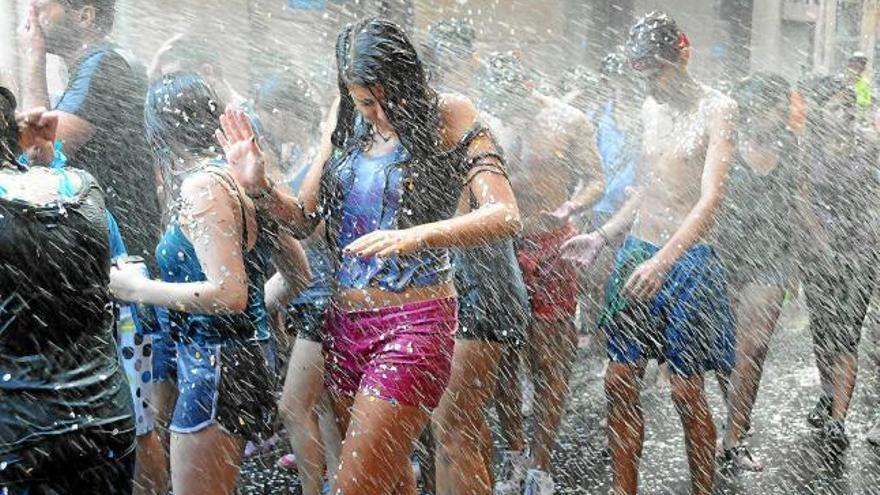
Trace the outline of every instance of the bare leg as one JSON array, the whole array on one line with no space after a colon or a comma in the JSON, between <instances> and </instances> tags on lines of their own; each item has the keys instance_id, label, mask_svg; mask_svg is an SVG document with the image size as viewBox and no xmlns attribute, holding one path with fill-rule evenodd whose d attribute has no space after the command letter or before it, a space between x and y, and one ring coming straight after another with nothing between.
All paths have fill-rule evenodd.
<instances>
[{"instance_id":1,"label":"bare leg","mask_svg":"<svg viewBox=\"0 0 880 495\"><path fill-rule=\"evenodd\" d=\"M605 378L605 390L608 403L608 429L612 468L614 495L637 495L639 465L644 439L644 417L639 395L639 377L644 373L645 363L634 365L611 363L608 367Z\"/></svg>"},{"instance_id":2,"label":"bare leg","mask_svg":"<svg viewBox=\"0 0 880 495\"><path fill-rule=\"evenodd\" d=\"M573 320L564 320L549 322L540 320L533 323L533 327L530 331L529 348L528 354L535 392L534 408L535 434L531 449L534 468L546 472L550 471L552 454L569 393L568 380L577 344L577 335Z\"/></svg>"},{"instance_id":3,"label":"bare leg","mask_svg":"<svg viewBox=\"0 0 880 495\"><path fill-rule=\"evenodd\" d=\"M159 433L154 430L137 438L137 448L134 478L134 495L166 495L168 491L169 476L168 467L168 458Z\"/></svg>"},{"instance_id":4,"label":"bare leg","mask_svg":"<svg viewBox=\"0 0 880 495\"><path fill-rule=\"evenodd\" d=\"M155 427L152 435L156 438L150 439L139 439L138 444L137 463L141 471L135 473L135 493L165 495L170 489L170 465L169 461L170 443L169 425L176 401L177 393L176 382L170 381L154 382L151 397L148 404L153 413ZM156 443L155 446L141 446L141 442ZM149 450L147 454L143 449Z\"/></svg>"},{"instance_id":5,"label":"bare leg","mask_svg":"<svg viewBox=\"0 0 880 495\"><path fill-rule=\"evenodd\" d=\"M230 495L234 492L245 441L238 437L234 437L222 432L216 424L196 433L172 434L171 444L172 483L174 495Z\"/></svg>"},{"instance_id":6,"label":"bare leg","mask_svg":"<svg viewBox=\"0 0 880 495\"><path fill-rule=\"evenodd\" d=\"M731 377L731 392L729 396L729 413L724 444L725 448L731 448L741 442L751 425L752 412L756 399L770 340L774 332L781 310L784 293L783 288L751 285L739 288L735 310L738 324L736 366Z\"/></svg>"},{"instance_id":7,"label":"bare leg","mask_svg":"<svg viewBox=\"0 0 880 495\"><path fill-rule=\"evenodd\" d=\"M343 446L340 467L330 493L345 495L374 495L397 494L416 495L416 486L409 459L414 443L424 428L429 418L427 413L419 408L394 404L361 394L356 399L350 415L350 421ZM342 409L347 410L344 403L337 403L337 416L341 417L345 426L349 417L338 415Z\"/></svg>"},{"instance_id":8,"label":"bare leg","mask_svg":"<svg viewBox=\"0 0 880 495\"><path fill-rule=\"evenodd\" d=\"M833 381L834 393L832 412L832 418L838 420L845 420L853 394L856 382L858 367L858 358L857 353L840 353L835 360L834 375Z\"/></svg>"},{"instance_id":9,"label":"bare leg","mask_svg":"<svg viewBox=\"0 0 880 495\"><path fill-rule=\"evenodd\" d=\"M317 411L322 441L324 450L328 476L332 478L338 470L341 453L342 436L339 430L333 407L332 400L328 391L324 389L321 396Z\"/></svg>"},{"instance_id":10,"label":"bare leg","mask_svg":"<svg viewBox=\"0 0 880 495\"><path fill-rule=\"evenodd\" d=\"M496 407L501 429L501 435L509 450L521 451L525 449L525 436L523 427L522 406L522 393L520 383L520 351L512 346L505 346L501 354L498 371L498 384L496 388Z\"/></svg>"},{"instance_id":11,"label":"bare leg","mask_svg":"<svg viewBox=\"0 0 880 495\"><path fill-rule=\"evenodd\" d=\"M491 464L487 464L483 439L483 432L488 429L485 410L495 388L497 365L502 345L478 341L456 340L449 384L434 415L433 429L437 442L437 495L489 495L493 492L490 474Z\"/></svg>"},{"instance_id":12,"label":"bare leg","mask_svg":"<svg viewBox=\"0 0 880 495\"><path fill-rule=\"evenodd\" d=\"M691 377L672 376L671 380L672 398L681 419L685 433L685 440L691 477L691 494L696 495L711 495L715 471L714 456L716 433L710 409L706 400L704 388L704 380L702 374Z\"/></svg>"},{"instance_id":13,"label":"bare leg","mask_svg":"<svg viewBox=\"0 0 880 495\"><path fill-rule=\"evenodd\" d=\"M279 412L287 430L293 452L296 457L304 495L320 495L323 482L325 465L324 452L316 408L323 390L323 369L324 363L321 344L304 339L297 339L292 350L279 408Z\"/></svg>"}]
</instances>

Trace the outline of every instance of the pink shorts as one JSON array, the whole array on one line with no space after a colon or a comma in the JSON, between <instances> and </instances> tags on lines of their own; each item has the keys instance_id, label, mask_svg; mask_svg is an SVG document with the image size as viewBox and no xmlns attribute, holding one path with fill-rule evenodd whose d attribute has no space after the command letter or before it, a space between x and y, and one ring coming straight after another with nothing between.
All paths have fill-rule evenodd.
<instances>
[{"instance_id":1,"label":"pink shorts","mask_svg":"<svg viewBox=\"0 0 880 495\"><path fill-rule=\"evenodd\" d=\"M436 408L445 389L451 372L451 361L458 316L458 305L456 299L439 299L374 310L345 312L334 306L328 310L324 343L326 385L331 392L352 397L359 391L388 401L415 407Z\"/></svg>"}]
</instances>

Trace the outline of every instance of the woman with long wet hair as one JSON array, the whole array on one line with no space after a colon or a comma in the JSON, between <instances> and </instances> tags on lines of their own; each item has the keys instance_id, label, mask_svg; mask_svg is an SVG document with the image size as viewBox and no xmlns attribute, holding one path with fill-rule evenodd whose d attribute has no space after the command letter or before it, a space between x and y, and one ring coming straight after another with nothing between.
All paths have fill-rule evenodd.
<instances>
[{"instance_id":1,"label":"woman with long wet hair","mask_svg":"<svg viewBox=\"0 0 880 495\"><path fill-rule=\"evenodd\" d=\"M148 280L138 268L122 263L111 275L111 290L118 299L167 307L177 354L177 398L171 421L171 475L174 494L228 494L234 491L245 440L259 441L272 434L274 419L274 361L267 306L282 308L288 295L285 286L294 286L297 275L293 260L302 259L295 240L257 219L252 201L244 193L216 152L213 137L223 108L212 88L198 75L191 73L172 73L151 85L144 110L148 141L168 166L165 185L173 199L169 224L155 251L162 280ZM286 283L264 288L271 255Z\"/></svg>"},{"instance_id":2,"label":"woman with long wet hair","mask_svg":"<svg viewBox=\"0 0 880 495\"><path fill-rule=\"evenodd\" d=\"M356 494L415 493L415 482L409 461L413 441L426 426L431 410L437 406L449 376L453 339L457 324L457 305L448 248L474 245L516 234L520 219L499 152L487 130L479 124L473 104L461 97L437 94L427 85L424 68L411 42L399 26L386 20L368 19L346 27L337 38L336 53L340 94L334 124L323 140L322 167L314 167L297 197L283 193L265 177L265 162L246 117L240 112L230 111L222 118L223 129L217 136L238 179L255 200L263 215L279 220L305 237L323 219L337 267L331 306L328 311L324 347L327 365L326 382L334 394L336 414L346 435L340 468L333 484L333 493ZM462 195L473 198L476 207L468 214L452 218Z\"/></svg>"}]
</instances>

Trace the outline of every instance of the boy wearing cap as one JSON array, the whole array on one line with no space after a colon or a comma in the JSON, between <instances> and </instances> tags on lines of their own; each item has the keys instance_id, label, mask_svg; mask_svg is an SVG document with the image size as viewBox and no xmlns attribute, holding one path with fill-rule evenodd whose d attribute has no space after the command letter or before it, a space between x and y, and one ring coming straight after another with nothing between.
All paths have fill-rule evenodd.
<instances>
[{"instance_id":1,"label":"boy wearing cap","mask_svg":"<svg viewBox=\"0 0 880 495\"><path fill-rule=\"evenodd\" d=\"M609 366L605 377L614 491L615 495L636 494L644 428L638 382L649 358L668 363L672 372L671 395L683 423L691 476L691 493L711 494L713 484L716 432L704 392L704 373L710 370L729 371L733 366L734 350L733 323L723 271L713 249L703 241L722 198L724 184L733 155L735 103L727 97L695 81L687 71L691 43L672 18L662 13L649 13L630 30L626 50L627 59L649 97L642 108L642 153L636 191L619 212L595 232L574 238L563 247L569 257L589 266L610 238L630 231L617 257L599 323L608 337Z\"/></svg>"}]
</instances>

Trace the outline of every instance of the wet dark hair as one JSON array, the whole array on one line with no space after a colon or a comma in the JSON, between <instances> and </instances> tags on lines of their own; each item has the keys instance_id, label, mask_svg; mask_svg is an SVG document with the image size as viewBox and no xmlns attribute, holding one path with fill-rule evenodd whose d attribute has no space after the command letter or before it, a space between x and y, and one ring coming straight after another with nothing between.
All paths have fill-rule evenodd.
<instances>
[{"instance_id":1,"label":"wet dark hair","mask_svg":"<svg viewBox=\"0 0 880 495\"><path fill-rule=\"evenodd\" d=\"M782 76L774 73L758 72L736 83L731 92L731 96L737 103L741 120L755 114L781 105L789 106L791 96L791 84Z\"/></svg>"},{"instance_id":2,"label":"wet dark hair","mask_svg":"<svg viewBox=\"0 0 880 495\"><path fill-rule=\"evenodd\" d=\"M91 6L95 8L96 14L95 20L96 24L102 31L106 32L110 31L113 27L115 19L116 7L116 0L60 0L60 3L65 4L74 9L80 9L86 6Z\"/></svg>"},{"instance_id":3,"label":"wet dark hair","mask_svg":"<svg viewBox=\"0 0 880 495\"><path fill-rule=\"evenodd\" d=\"M336 50L340 98L336 127L332 135L332 143L338 151L324 168L321 184L321 204L328 223L328 235L332 236L341 217L342 188L336 172L353 152L370 142L373 130L371 125L359 116L347 85L357 85L369 88L380 85L384 92L384 98L378 100L408 155L403 162L389 165L400 168L404 187L400 201L401 214L398 220L401 228L426 223L451 216L461 191L461 182L457 182L460 165L441 149L439 96L427 83L425 71L414 47L401 27L388 20L371 18L345 27L338 36Z\"/></svg>"},{"instance_id":4,"label":"wet dark hair","mask_svg":"<svg viewBox=\"0 0 880 495\"><path fill-rule=\"evenodd\" d=\"M660 58L676 64L679 60L681 52L689 43L687 38L677 25L676 21L664 12L656 11L647 14L631 28L628 39L625 45L625 54L629 62L647 58Z\"/></svg>"},{"instance_id":5,"label":"wet dark hair","mask_svg":"<svg viewBox=\"0 0 880 495\"><path fill-rule=\"evenodd\" d=\"M219 118L223 111L224 106L212 89L199 74L188 72L175 72L164 76L152 84L147 93L144 110L144 121L147 140L153 151L162 163L168 164L174 153L186 152L193 153L202 153L216 146L214 131L219 128Z\"/></svg>"},{"instance_id":6,"label":"wet dark hair","mask_svg":"<svg viewBox=\"0 0 880 495\"><path fill-rule=\"evenodd\" d=\"M7 88L0 86L0 164L14 164L20 151L19 146L19 130L15 116L15 112L17 104L16 99L12 92Z\"/></svg>"},{"instance_id":7,"label":"wet dark hair","mask_svg":"<svg viewBox=\"0 0 880 495\"><path fill-rule=\"evenodd\" d=\"M370 18L345 27L337 38L336 53L338 72L338 82L341 98L339 107L337 125L331 138L335 147L346 148L351 145L353 137L362 145L371 135L370 125L356 126L357 114L353 100L348 90L348 85L357 85L369 88L381 86L385 94L380 104L403 144L414 160L423 160L437 155L440 151L440 117L438 96L428 85L424 68L414 47L401 27L390 21L382 19Z\"/></svg>"}]
</instances>

